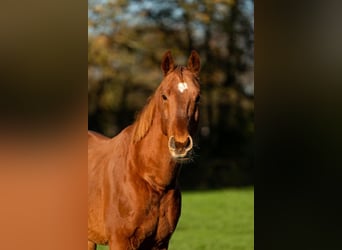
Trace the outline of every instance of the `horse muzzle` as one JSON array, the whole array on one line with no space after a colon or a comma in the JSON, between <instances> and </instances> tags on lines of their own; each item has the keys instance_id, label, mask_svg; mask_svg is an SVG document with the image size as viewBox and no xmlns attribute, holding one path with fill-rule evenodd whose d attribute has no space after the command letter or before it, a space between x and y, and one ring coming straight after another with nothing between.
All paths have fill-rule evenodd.
<instances>
[{"instance_id":1,"label":"horse muzzle","mask_svg":"<svg viewBox=\"0 0 342 250\"><path fill-rule=\"evenodd\" d=\"M174 136L169 137L168 146L170 152L173 158L180 161L185 160L189 158L189 154L191 151L193 147L193 142L192 137L188 135L185 141L177 141Z\"/></svg>"}]
</instances>

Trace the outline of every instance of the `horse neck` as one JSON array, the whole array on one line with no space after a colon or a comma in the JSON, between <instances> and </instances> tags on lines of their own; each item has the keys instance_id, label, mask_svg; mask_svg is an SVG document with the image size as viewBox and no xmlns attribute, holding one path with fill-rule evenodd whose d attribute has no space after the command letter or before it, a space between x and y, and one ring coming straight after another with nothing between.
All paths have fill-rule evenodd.
<instances>
[{"instance_id":1,"label":"horse neck","mask_svg":"<svg viewBox=\"0 0 342 250\"><path fill-rule=\"evenodd\" d=\"M155 114L154 120L145 137L135 144L134 148L131 152L133 153L132 157L134 160L135 171L153 187L156 189L164 190L167 188L172 188L176 187L177 183L177 179L179 172L179 166L173 160L169 152L167 144L168 142L168 137L163 134L161 126L159 122L157 122L160 118L159 114Z\"/></svg>"}]
</instances>

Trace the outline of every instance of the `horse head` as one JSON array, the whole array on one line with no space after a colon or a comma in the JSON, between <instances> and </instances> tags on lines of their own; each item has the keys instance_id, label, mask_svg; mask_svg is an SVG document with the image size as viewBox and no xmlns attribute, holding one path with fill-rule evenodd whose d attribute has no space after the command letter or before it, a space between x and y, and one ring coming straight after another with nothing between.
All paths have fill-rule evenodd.
<instances>
[{"instance_id":1,"label":"horse head","mask_svg":"<svg viewBox=\"0 0 342 250\"><path fill-rule=\"evenodd\" d=\"M199 119L199 110L200 88L199 78L200 64L200 57L196 51L193 50L188 60L187 66L175 66L170 50L163 57L161 67L164 74L164 78L159 87L157 92L158 104L157 106L161 115L161 126L163 134L168 137L168 146L171 156L177 161L188 160L193 148L193 137L196 130Z\"/></svg>"}]
</instances>

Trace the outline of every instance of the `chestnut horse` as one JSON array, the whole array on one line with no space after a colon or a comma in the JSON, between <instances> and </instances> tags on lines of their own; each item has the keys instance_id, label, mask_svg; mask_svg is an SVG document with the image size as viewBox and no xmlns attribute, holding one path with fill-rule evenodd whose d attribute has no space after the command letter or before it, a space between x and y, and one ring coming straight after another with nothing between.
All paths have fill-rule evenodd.
<instances>
[{"instance_id":1,"label":"chestnut horse","mask_svg":"<svg viewBox=\"0 0 342 250\"><path fill-rule=\"evenodd\" d=\"M189 161L192 155L193 138L199 119L199 109L198 104L200 92L199 78L200 64L200 59L197 51L192 51L186 67L175 65L171 54L168 50L163 57L161 67L165 77L134 123L126 128L115 137L111 139L93 132L88 132L88 250L96 249L96 244L109 245L111 250L146 249L168 249L169 241L176 227L181 211L181 195L177 179L182 163Z\"/></svg>"}]
</instances>

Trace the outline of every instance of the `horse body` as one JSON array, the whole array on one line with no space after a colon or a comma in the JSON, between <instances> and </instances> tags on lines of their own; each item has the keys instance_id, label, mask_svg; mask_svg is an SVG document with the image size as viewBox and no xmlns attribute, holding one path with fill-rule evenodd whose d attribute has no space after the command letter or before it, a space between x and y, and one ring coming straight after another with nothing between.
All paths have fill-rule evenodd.
<instances>
[{"instance_id":1,"label":"horse body","mask_svg":"<svg viewBox=\"0 0 342 250\"><path fill-rule=\"evenodd\" d=\"M89 198L88 209L89 213L88 220L88 238L99 244L110 244L119 249L152 249L154 245L162 246L167 244L170 237L176 226L180 213L180 192L177 184L173 185L178 167L175 163L171 164L163 164L163 161L149 160L156 158L152 149L150 156L144 155L143 159L133 159L132 155L136 155L138 149L128 144L133 130L129 127L111 140L91 140L88 153L89 159L93 164L88 166L90 175L98 177L94 179L88 179L88 194ZM140 147L156 148L155 146L141 142ZM150 161L147 169L140 167L145 166L146 161ZM124 246L119 248L119 244L123 244L123 239L127 239ZM146 248L137 248L140 246L146 246ZM153 174L156 170L159 174ZM159 180L154 178L160 176ZM104 152L112 152L110 154Z\"/></svg>"},{"instance_id":2,"label":"horse body","mask_svg":"<svg viewBox=\"0 0 342 250\"><path fill-rule=\"evenodd\" d=\"M88 132L88 250L96 248L96 244L108 244L111 250L120 249L167 249L171 236L175 229L181 212L181 194L177 180L180 170L180 163L189 156L192 146L192 126L191 122L194 118L197 122L195 98L200 93L194 86L182 85L183 94L178 88L178 103L182 103L187 111L183 112L181 108L172 112L168 102L172 101L172 95L169 91L178 87L170 79L170 73L175 70L171 56L168 52L164 57L162 67L165 75L165 79L169 78L170 85L167 89L162 83L142 112L136 122L111 139L93 132ZM197 53L193 53L189 60L199 60ZM184 77L192 70L182 68L185 72ZM194 87L193 91L184 90L185 86L189 88ZM176 120L175 116L184 118ZM192 79L187 79L190 85ZM166 93L168 100L164 100Z\"/></svg>"}]
</instances>

